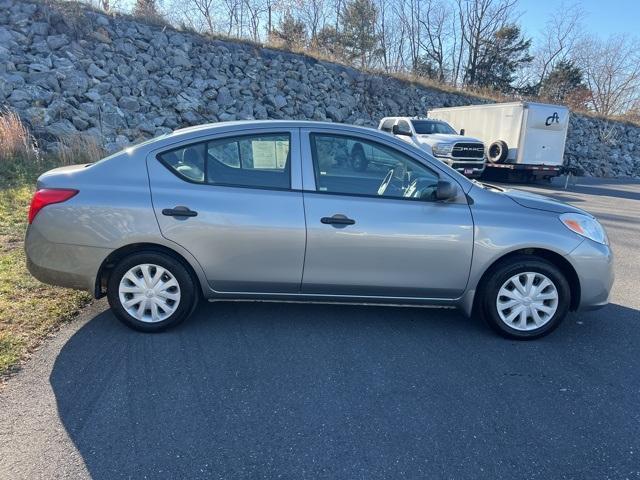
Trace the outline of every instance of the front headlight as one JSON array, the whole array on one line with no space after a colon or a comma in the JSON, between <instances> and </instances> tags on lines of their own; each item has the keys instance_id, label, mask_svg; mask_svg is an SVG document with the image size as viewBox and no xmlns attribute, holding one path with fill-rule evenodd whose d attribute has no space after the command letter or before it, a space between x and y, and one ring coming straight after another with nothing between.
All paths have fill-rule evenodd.
<instances>
[{"instance_id":1,"label":"front headlight","mask_svg":"<svg viewBox=\"0 0 640 480\"><path fill-rule=\"evenodd\" d=\"M608 245L608 239L605 230L595 218L583 214L573 213L566 213L559 216L563 224L572 231L582 236L590 239L601 244Z\"/></svg>"},{"instance_id":2,"label":"front headlight","mask_svg":"<svg viewBox=\"0 0 640 480\"><path fill-rule=\"evenodd\" d=\"M434 144L432 148L433 154L436 155L442 156L446 156L451 154L453 148L453 144L449 143L440 143L438 144Z\"/></svg>"}]
</instances>

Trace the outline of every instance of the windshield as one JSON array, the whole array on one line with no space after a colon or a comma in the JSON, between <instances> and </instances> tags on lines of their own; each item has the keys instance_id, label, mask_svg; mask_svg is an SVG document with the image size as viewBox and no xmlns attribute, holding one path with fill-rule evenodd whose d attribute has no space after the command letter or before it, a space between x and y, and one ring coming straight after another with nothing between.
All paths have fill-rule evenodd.
<instances>
[{"instance_id":1,"label":"windshield","mask_svg":"<svg viewBox=\"0 0 640 480\"><path fill-rule=\"evenodd\" d=\"M411 120L414 127L416 134L458 134L451 126L443 122L424 120Z\"/></svg>"}]
</instances>

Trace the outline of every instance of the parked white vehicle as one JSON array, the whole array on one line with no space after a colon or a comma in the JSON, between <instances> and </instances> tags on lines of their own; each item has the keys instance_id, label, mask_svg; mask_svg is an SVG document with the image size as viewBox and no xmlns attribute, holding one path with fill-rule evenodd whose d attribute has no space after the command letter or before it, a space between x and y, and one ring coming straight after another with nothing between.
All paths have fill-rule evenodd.
<instances>
[{"instance_id":1,"label":"parked white vehicle","mask_svg":"<svg viewBox=\"0 0 640 480\"><path fill-rule=\"evenodd\" d=\"M569 109L563 106L529 102L513 102L509 103L492 104L433 109L428 112L428 118L447 122L457 129L463 129L471 135L480 139L487 145L487 174L500 170L508 174L509 178L520 180L531 180L537 178L550 178L559 174L563 171L565 145L569 121Z\"/></svg>"},{"instance_id":2,"label":"parked white vehicle","mask_svg":"<svg viewBox=\"0 0 640 480\"><path fill-rule=\"evenodd\" d=\"M400 117L385 117L380 122L378 129L391 133L399 138L420 148L468 177L479 177L485 169L485 147L482 142L476 138L464 135L464 130L461 130L459 135L447 122L422 118Z\"/></svg>"}]
</instances>

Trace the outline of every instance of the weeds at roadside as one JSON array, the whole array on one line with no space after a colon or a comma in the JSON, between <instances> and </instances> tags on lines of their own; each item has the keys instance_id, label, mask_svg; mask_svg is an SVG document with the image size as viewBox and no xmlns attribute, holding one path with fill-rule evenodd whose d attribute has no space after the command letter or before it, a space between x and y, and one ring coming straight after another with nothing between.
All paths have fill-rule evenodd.
<instances>
[{"instance_id":1,"label":"weeds at roadside","mask_svg":"<svg viewBox=\"0 0 640 480\"><path fill-rule=\"evenodd\" d=\"M35 188L35 180L44 171L59 166L94 161L102 156L103 152L96 142L88 137L61 140L57 155L42 153L28 130L15 113L3 109L0 113L0 383L10 373L16 371L18 364L48 335L66 321L72 319L77 312L91 300L91 296L87 293L44 285L31 276L27 270L23 248L24 233L27 225L27 214L31 197Z\"/></svg>"}]
</instances>

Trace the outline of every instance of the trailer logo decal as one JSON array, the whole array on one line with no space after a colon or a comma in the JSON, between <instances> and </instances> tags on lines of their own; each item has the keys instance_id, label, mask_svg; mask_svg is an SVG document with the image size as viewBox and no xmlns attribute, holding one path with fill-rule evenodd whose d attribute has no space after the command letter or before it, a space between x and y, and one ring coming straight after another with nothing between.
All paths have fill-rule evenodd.
<instances>
[{"instance_id":1,"label":"trailer logo decal","mask_svg":"<svg viewBox=\"0 0 640 480\"><path fill-rule=\"evenodd\" d=\"M545 125L548 126L552 125L554 123L559 124L559 116L557 112L554 112L552 115L546 118Z\"/></svg>"}]
</instances>

